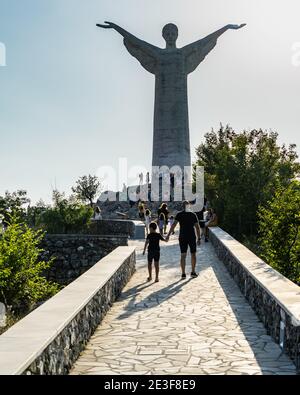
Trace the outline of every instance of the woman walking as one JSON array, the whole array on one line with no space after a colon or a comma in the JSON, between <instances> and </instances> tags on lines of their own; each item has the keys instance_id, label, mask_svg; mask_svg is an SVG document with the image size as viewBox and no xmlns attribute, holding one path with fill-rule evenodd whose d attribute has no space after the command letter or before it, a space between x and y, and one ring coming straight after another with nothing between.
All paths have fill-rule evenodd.
<instances>
[{"instance_id":1,"label":"woman walking","mask_svg":"<svg viewBox=\"0 0 300 395\"><path fill-rule=\"evenodd\" d=\"M169 212L168 207L166 203L163 203L158 210L158 218L160 218L160 215L163 214L165 219L165 221L163 229L163 233L166 234L167 234L167 227L169 219Z\"/></svg>"},{"instance_id":2,"label":"woman walking","mask_svg":"<svg viewBox=\"0 0 300 395\"><path fill-rule=\"evenodd\" d=\"M145 214L145 223L147 236L149 233L149 228L151 221L151 211L148 209L146 209Z\"/></svg>"}]
</instances>

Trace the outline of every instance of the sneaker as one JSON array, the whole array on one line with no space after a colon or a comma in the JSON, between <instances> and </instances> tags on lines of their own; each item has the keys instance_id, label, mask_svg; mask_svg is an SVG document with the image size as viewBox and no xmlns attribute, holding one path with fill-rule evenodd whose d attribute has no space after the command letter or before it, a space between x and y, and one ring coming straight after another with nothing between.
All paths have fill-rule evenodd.
<instances>
[{"instance_id":1,"label":"sneaker","mask_svg":"<svg viewBox=\"0 0 300 395\"><path fill-rule=\"evenodd\" d=\"M192 272L191 275L192 278L197 278L198 276L198 274L194 272Z\"/></svg>"},{"instance_id":2,"label":"sneaker","mask_svg":"<svg viewBox=\"0 0 300 395\"><path fill-rule=\"evenodd\" d=\"M205 242L209 242L208 238L205 238Z\"/></svg>"},{"instance_id":3,"label":"sneaker","mask_svg":"<svg viewBox=\"0 0 300 395\"><path fill-rule=\"evenodd\" d=\"M186 279L186 274L182 274L181 278L184 279Z\"/></svg>"}]
</instances>

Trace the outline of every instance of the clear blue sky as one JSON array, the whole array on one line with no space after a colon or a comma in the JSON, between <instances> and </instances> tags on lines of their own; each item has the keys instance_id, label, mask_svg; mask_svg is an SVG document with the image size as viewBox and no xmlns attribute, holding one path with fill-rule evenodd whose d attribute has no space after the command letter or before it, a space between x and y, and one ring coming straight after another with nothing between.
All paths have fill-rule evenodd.
<instances>
[{"instance_id":1,"label":"clear blue sky","mask_svg":"<svg viewBox=\"0 0 300 395\"><path fill-rule=\"evenodd\" d=\"M300 147L299 119L300 109L300 68L292 65L292 45L300 40L300 0L161 0L0 0L0 39L7 47L7 67L0 67L0 124L1 142L0 165L0 195L6 190L26 189L34 202L40 198L50 201L52 186L68 192L79 176L97 171L102 165L116 165L119 157L128 157L130 165L150 166L152 153L152 131L154 92L154 79L127 52L119 35L113 31L96 29L95 24L107 20L117 23L139 37L158 46L164 46L160 31L165 23L173 22L178 25L180 34L178 44L182 46L206 35L229 23L249 23L244 30L227 32L219 41L218 45L189 79L190 126L192 149L202 141L205 133L220 123L228 123L237 130L252 128L274 129L280 133L280 142L295 143Z\"/></svg>"}]
</instances>

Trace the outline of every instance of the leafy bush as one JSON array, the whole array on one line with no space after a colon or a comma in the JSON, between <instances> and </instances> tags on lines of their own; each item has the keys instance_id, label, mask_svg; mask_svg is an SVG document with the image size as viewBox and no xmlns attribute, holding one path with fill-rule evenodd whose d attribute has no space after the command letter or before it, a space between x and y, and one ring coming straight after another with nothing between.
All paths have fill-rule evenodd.
<instances>
[{"instance_id":1,"label":"leafy bush","mask_svg":"<svg viewBox=\"0 0 300 395\"><path fill-rule=\"evenodd\" d=\"M47 211L51 206L50 205L46 205L42 200L40 200L33 206L29 206L27 207L26 216L26 222L30 227L35 228L37 227L37 224L41 215Z\"/></svg>"},{"instance_id":2,"label":"leafy bush","mask_svg":"<svg viewBox=\"0 0 300 395\"><path fill-rule=\"evenodd\" d=\"M55 234L76 233L85 231L90 223L93 213L93 209L84 205L76 200L73 196L68 199L63 195L57 191L54 191L53 196L53 207L49 207L44 210L36 221L37 225L41 227L51 234Z\"/></svg>"},{"instance_id":3,"label":"leafy bush","mask_svg":"<svg viewBox=\"0 0 300 395\"><path fill-rule=\"evenodd\" d=\"M0 196L0 215L3 216L3 222L5 225L9 223L11 213L16 213L21 218L25 220L26 212L23 206L31 202L27 196L27 192L23 190L19 190L12 193L6 191L4 196Z\"/></svg>"},{"instance_id":4,"label":"leafy bush","mask_svg":"<svg viewBox=\"0 0 300 395\"><path fill-rule=\"evenodd\" d=\"M258 222L257 213L259 205L265 205L272 197L277 187L286 187L299 171L299 163L297 163L297 154L294 145L280 147L277 142L277 134L272 132L268 133L260 130L245 131L241 133L236 133L229 127L221 127L219 131L206 134L204 143L199 146L196 151L197 159L196 164L205 168L205 189L208 199L217 212L222 227L228 232L241 241L257 234Z\"/></svg>"},{"instance_id":5,"label":"leafy bush","mask_svg":"<svg viewBox=\"0 0 300 395\"><path fill-rule=\"evenodd\" d=\"M102 190L102 186L100 181L97 176L87 175L89 176L85 176L78 178L80 179L76 181L76 186L72 188L73 193L75 193L75 195L80 201L89 203L92 208L94 204L93 202L97 195Z\"/></svg>"},{"instance_id":6,"label":"leafy bush","mask_svg":"<svg viewBox=\"0 0 300 395\"><path fill-rule=\"evenodd\" d=\"M259 211L259 231L260 253L263 259L274 268L292 281L300 285L300 182L294 181L286 188L279 188L276 192L274 197L265 207L261 207Z\"/></svg>"},{"instance_id":7,"label":"leafy bush","mask_svg":"<svg viewBox=\"0 0 300 395\"><path fill-rule=\"evenodd\" d=\"M8 226L5 232L0 236L0 301L6 305L6 307L12 306L15 311L23 311L31 307L34 303L45 300L55 294L59 289L55 283L49 283L42 275L45 269L50 267L53 261L45 262L39 259L42 250L38 247L44 236L43 231L35 231L31 229L25 224L20 222L16 216L12 215Z\"/></svg>"}]
</instances>

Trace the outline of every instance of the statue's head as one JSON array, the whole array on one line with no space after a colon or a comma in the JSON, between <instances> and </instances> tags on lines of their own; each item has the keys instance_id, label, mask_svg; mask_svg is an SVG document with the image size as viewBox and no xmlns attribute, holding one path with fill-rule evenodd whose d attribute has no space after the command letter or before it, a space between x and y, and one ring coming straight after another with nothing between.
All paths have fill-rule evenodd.
<instances>
[{"instance_id":1,"label":"statue's head","mask_svg":"<svg viewBox=\"0 0 300 395\"><path fill-rule=\"evenodd\" d=\"M163 38L164 38L166 42L168 47L172 47L176 46L176 42L178 37L178 29L176 25L172 23L170 23L164 26L162 34L163 34Z\"/></svg>"}]
</instances>

